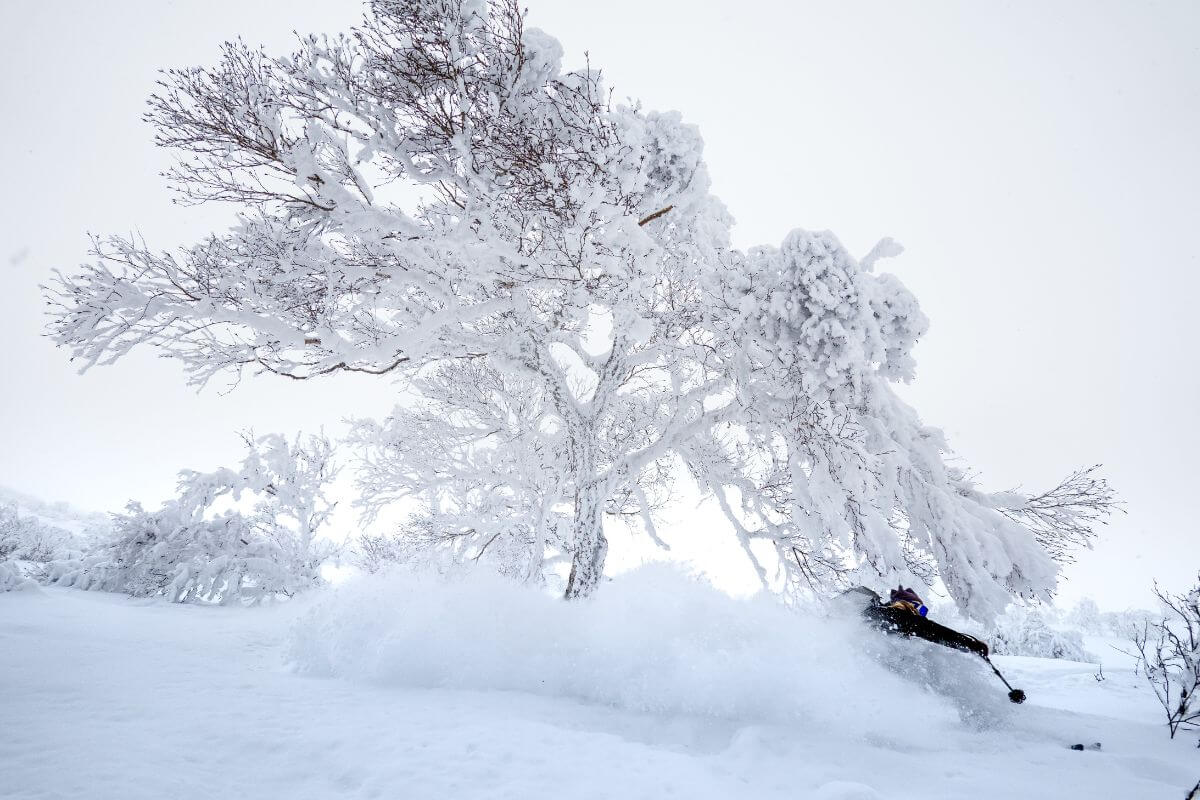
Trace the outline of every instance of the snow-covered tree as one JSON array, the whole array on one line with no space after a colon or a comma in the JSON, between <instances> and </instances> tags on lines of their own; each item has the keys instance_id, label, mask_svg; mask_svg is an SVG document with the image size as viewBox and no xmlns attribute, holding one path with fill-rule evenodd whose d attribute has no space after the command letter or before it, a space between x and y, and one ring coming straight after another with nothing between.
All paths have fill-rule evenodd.
<instances>
[{"instance_id":1,"label":"snow-covered tree","mask_svg":"<svg viewBox=\"0 0 1200 800\"><path fill-rule=\"evenodd\" d=\"M1142 632L1149 626L1161 621L1162 615L1146 609L1134 609L1130 608L1119 612L1106 612L1102 614L1102 633L1117 636L1127 639L1132 639Z\"/></svg>"},{"instance_id":2,"label":"snow-covered tree","mask_svg":"<svg viewBox=\"0 0 1200 800\"><path fill-rule=\"evenodd\" d=\"M753 544L767 543L785 587L826 589L852 576L941 582L966 614L986 619L1002 611L1014 594L1047 597L1059 569L1052 557L1087 539L1087 527L1114 505L1110 490L1099 478L1065 498L1061 489L1031 498L1018 492L991 494L977 490L962 469L946 463L951 450L940 430L925 425L890 385L914 378L913 347L928 325L913 296L894 275L874 273L876 261L901 249L885 238L861 261L850 255L832 233L796 230L778 248L762 247L732 258L733 268L715 272L711 285L718 346L726 342L738 412L727 416L711 443L687 456L700 483L713 491L766 584L773 583ZM1040 528L1027 518L1053 505L1037 518Z\"/></svg>"},{"instance_id":3,"label":"snow-covered tree","mask_svg":"<svg viewBox=\"0 0 1200 800\"><path fill-rule=\"evenodd\" d=\"M7 576L0 584L7 584L11 588L25 585L30 581L44 580L51 564L61 561L82 558L84 553L109 536L108 521L95 515L84 514L61 504L50 505L25 496L11 496L7 499L0 499L0 568Z\"/></svg>"},{"instance_id":4,"label":"snow-covered tree","mask_svg":"<svg viewBox=\"0 0 1200 800\"><path fill-rule=\"evenodd\" d=\"M109 521L104 515L83 512L64 503L50 503L0 487L0 591L27 586L45 578L52 563L82 558L85 553L110 536Z\"/></svg>"},{"instance_id":5,"label":"snow-covered tree","mask_svg":"<svg viewBox=\"0 0 1200 800\"><path fill-rule=\"evenodd\" d=\"M320 568L336 554L337 548L331 540L318 538L320 531L327 524L337 505L327 494L339 471L333 443L323 433L319 435L298 435L290 442L280 434L269 434L256 439L248 435L244 437L247 453L237 476L221 473L232 487L230 491L236 499L238 493L237 480L243 480L244 491L256 493L258 500L254 510L259 520L266 520L269 533L294 590L321 583Z\"/></svg>"},{"instance_id":6,"label":"snow-covered tree","mask_svg":"<svg viewBox=\"0 0 1200 800\"><path fill-rule=\"evenodd\" d=\"M1034 494L1028 494L1020 491L998 492L990 496L990 503L1005 516L1032 531L1037 542L1059 564L1073 563L1075 551L1082 547L1089 547L1097 525L1107 524L1107 518L1115 511L1124 512L1123 506L1105 480L1098 473L1100 465L1094 465L1073 472L1052 489Z\"/></svg>"},{"instance_id":7,"label":"snow-covered tree","mask_svg":"<svg viewBox=\"0 0 1200 800\"><path fill-rule=\"evenodd\" d=\"M987 638L994 653L1000 655L1014 655L1077 661L1091 661L1095 658L1084 649L1080 630L1052 626L1046 618L1046 610L1039 607L1025 607L1014 605L998 618Z\"/></svg>"},{"instance_id":8,"label":"snow-covered tree","mask_svg":"<svg viewBox=\"0 0 1200 800\"><path fill-rule=\"evenodd\" d=\"M179 494L155 511L146 511L139 503L131 503L124 514L114 515L114 541L81 558L53 564L51 579L60 585L146 596L162 595L175 602L197 601L214 602L258 601L275 595L293 595L320 582L320 567L337 549L328 541L315 538L335 506L324 495L335 473L332 446L324 436L297 437L292 443L274 433L257 439L246 436L247 453L238 471L226 468L206 473L186 470L179 473ZM219 500L236 506L219 511Z\"/></svg>"},{"instance_id":9,"label":"snow-covered tree","mask_svg":"<svg viewBox=\"0 0 1200 800\"><path fill-rule=\"evenodd\" d=\"M43 522L35 516L20 514L17 504L9 502L0 502L0 561L23 561L44 563L55 559L69 556L75 542L71 533L61 528Z\"/></svg>"},{"instance_id":10,"label":"snow-covered tree","mask_svg":"<svg viewBox=\"0 0 1200 800\"><path fill-rule=\"evenodd\" d=\"M375 428L358 428L370 462L364 482L382 497L418 497L425 510L414 529L473 558L505 547L529 578L547 556L569 555L568 598L590 594L600 581L607 550L604 517L636 517L654 537L653 512L668 495L663 479L680 463L717 499L765 579L771 557L791 588L826 586L854 570L942 579L955 599L974 615L998 612L1012 593L1046 594L1058 572L1029 517L1014 517L1013 500L979 492L945 462L946 442L893 393L888 382L912 376L911 348L926 326L915 300L893 276L873 274L873 262L898 250L886 240L860 263L830 235L795 231L780 248L730 249L728 213L710 193L699 133L677 115L614 104L596 69L563 70L559 43L526 24L516 0L373 0L363 24L344 36L303 38L294 53L275 58L240 42L226 43L217 66L168 71L147 116L179 163L168 175L184 202L228 201L243 209L237 225L177 253L155 251L137 239L97 239L94 261L53 289L53 336L87 366L112 362L140 344L180 359L196 384L253 370L303 380L349 372L386 376L418 387L419 403Z\"/></svg>"},{"instance_id":11,"label":"snow-covered tree","mask_svg":"<svg viewBox=\"0 0 1200 800\"><path fill-rule=\"evenodd\" d=\"M1087 633L1098 634L1105 632L1104 619L1095 600L1090 597L1084 597L1079 600L1067 616L1067 622L1072 625Z\"/></svg>"},{"instance_id":12,"label":"snow-covered tree","mask_svg":"<svg viewBox=\"0 0 1200 800\"><path fill-rule=\"evenodd\" d=\"M1200 646L1200 574L1195 585L1184 593L1172 594L1155 585L1154 591L1164 612L1159 621L1146 624L1132 637L1143 672L1165 712L1171 739L1181 729L1200 729Z\"/></svg>"},{"instance_id":13,"label":"snow-covered tree","mask_svg":"<svg viewBox=\"0 0 1200 800\"><path fill-rule=\"evenodd\" d=\"M368 522L385 507L408 500L418 507L399 532L419 550L437 549L454 560L487 561L503 573L538 583L572 555L572 486L563 423L537 382L517 373L505 373L481 361L460 361L444 365L411 384L417 399L397 408L383 424L361 419L353 428L350 440L359 447L359 487ZM674 479L666 459L659 458L625 480L607 498L602 510L608 518L634 519L660 544L651 514L665 505ZM654 441L645 419L629 413L622 426L609 428L592 443L598 461L609 470L626 452L648 446Z\"/></svg>"}]
</instances>

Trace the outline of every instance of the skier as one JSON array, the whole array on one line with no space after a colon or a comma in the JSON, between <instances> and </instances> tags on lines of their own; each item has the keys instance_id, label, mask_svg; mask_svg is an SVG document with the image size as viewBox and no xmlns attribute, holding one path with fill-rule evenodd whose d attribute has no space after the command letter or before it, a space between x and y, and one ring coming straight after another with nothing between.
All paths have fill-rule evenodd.
<instances>
[{"instance_id":1,"label":"skier","mask_svg":"<svg viewBox=\"0 0 1200 800\"><path fill-rule=\"evenodd\" d=\"M862 615L875 626L886 633L896 633L908 637L916 636L947 647L978 655L987 663L1009 690L1009 700L1014 703L1022 703L1027 697L1022 690L1013 688L990 660L987 644L977 639L927 619L928 608L914 591L901 585L890 591L890 601L884 604L878 594L865 587L857 587L842 594L842 598L851 602L863 601L867 605L860 610Z\"/></svg>"},{"instance_id":2,"label":"skier","mask_svg":"<svg viewBox=\"0 0 1200 800\"><path fill-rule=\"evenodd\" d=\"M947 647L973 653L987 660L989 655L989 649L985 643L975 638L934 622L927 618L928 609L917 594L910 588L899 587L890 591L890 601L886 604L877 601L863 610L862 614L886 632L897 633L907 636L916 636Z\"/></svg>"}]
</instances>

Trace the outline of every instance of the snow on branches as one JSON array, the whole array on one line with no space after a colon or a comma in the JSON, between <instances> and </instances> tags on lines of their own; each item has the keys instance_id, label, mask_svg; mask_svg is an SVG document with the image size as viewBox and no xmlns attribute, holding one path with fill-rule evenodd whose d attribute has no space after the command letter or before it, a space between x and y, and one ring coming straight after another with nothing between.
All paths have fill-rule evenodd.
<instances>
[{"instance_id":1,"label":"snow on branches","mask_svg":"<svg viewBox=\"0 0 1200 800\"><path fill-rule=\"evenodd\" d=\"M1164 613L1159 622L1147 622L1132 638L1143 673L1165 713L1171 738L1181 729L1200 729L1200 657L1200 574L1197 584L1184 593L1172 594L1155 585L1154 591Z\"/></svg>"},{"instance_id":2,"label":"snow on branches","mask_svg":"<svg viewBox=\"0 0 1200 800\"><path fill-rule=\"evenodd\" d=\"M420 398L382 423L360 423L355 431L367 509L404 497L421 504L412 537L470 559L501 557L507 571L532 580L557 559L570 559L566 596L584 597L599 585L607 552L604 519L634 519L657 541L655 517L670 497L670 478L682 463L716 500L766 582L771 558L790 589L825 588L855 572L940 579L972 614L994 614L1012 592L1044 594L1054 585L1056 568L1018 513L958 491L940 432L924 426L887 384L913 377L912 348L927 326L914 297L891 275L874 273L875 262L900 250L886 239L859 263L828 233L792 232L779 248L731 249L729 215L710 191L700 135L678 115L613 104L598 70L563 68L560 44L526 24L516 0L374 0L362 25L343 36L305 36L293 53L276 57L238 42L226 43L217 65L166 71L146 116L178 161L167 177L184 202L230 201L243 209L237 225L177 252L157 252L141 241L109 236L95 241L93 261L48 290L53 309L51 335L88 369L146 344L182 361L193 383L263 371L299 381L351 371L390 377Z\"/></svg>"},{"instance_id":3,"label":"snow on branches","mask_svg":"<svg viewBox=\"0 0 1200 800\"><path fill-rule=\"evenodd\" d=\"M108 519L102 515L86 514L71 508L64 503L50 504L0 488L0 591L36 585L34 581L43 579L52 563L64 560L83 558L84 553L108 536Z\"/></svg>"},{"instance_id":4,"label":"snow on branches","mask_svg":"<svg viewBox=\"0 0 1200 800\"><path fill-rule=\"evenodd\" d=\"M424 561L445 564L486 561L500 572L525 581L542 582L546 570L569 556L570 516L558 508L564 497L564 465L556 462L558 421L531 381L507 376L477 360L448 363L413 384L420 393L419 401L397 408L384 423L359 419L351 429L350 442L359 452L357 477L365 519L372 522L384 508L409 500L416 508L385 555L388 540L367 536L362 543L370 570L380 561Z\"/></svg>"},{"instance_id":5,"label":"snow on branches","mask_svg":"<svg viewBox=\"0 0 1200 800\"><path fill-rule=\"evenodd\" d=\"M598 72L562 71L557 41L528 29L515 2L373 2L367 24L344 38L309 37L287 57L271 58L240 43L226 44L218 66L166 72L148 117L181 162L168 178L188 201L228 200L247 207L239 226L176 254L154 252L142 243L113 237L96 242L97 262L58 285L53 335L87 365L110 362L142 343L181 359L196 383L249 369L300 379L351 371L410 378L452 360L488 360L489 367L521 375L561 421L566 500L573 504L573 594L587 594L599 581L606 546L601 525L602 509L669 451L671 441L703 415L704 400L720 387L698 364L700 314L689 300L699 259L726 246L725 212L708 196L698 134L677 116L612 106ZM630 439L621 457L603 465L597 442L610 429ZM588 341L599 317L615 332L606 342Z\"/></svg>"},{"instance_id":6,"label":"snow on branches","mask_svg":"<svg viewBox=\"0 0 1200 800\"><path fill-rule=\"evenodd\" d=\"M179 495L155 511L147 511L138 503L131 503L125 514L114 515L114 540L83 557L50 565L50 579L60 585L146 596L162 595L175 602L255 602L277 595L290 595L320 583L320 567L336 552L331 542L315 538L335 507L324 494L335 474L332 444L323 436L296 437L291 443L277 433L257 438L246 436L247 453L238 471L225 468L207 473L184 470L179 475ZM219 500L233 506L218 510Z\"/></svg>"},{"instance_id":7,"label":"snow on branches","mask_svg":"<svg viewBox=\"0 0 1200 800\"><path fill-rule=\"evenodd\" d=\"M1042 609L1036 606L1027 607L1014 604L1001 616L996 619L995 624L987 638L994 655L1010 655L1078 661L1096 661L1095 657L1084 650L1081 631L1073 629L1053 626L1047 622Z\"/></svg>"},{"instance_id":8,"label":"snow on branches","mask_svg":"<svg viewBox=\"0 0 1200 800\"><path fill-rule=\"evenodd\" d=\"M16 503L0 502L0 561L18 561L42 564L56 559L78 554L78 544L74 535L65 529L44 522L35 516L20 514Z\"/></svg>"},{"instance_id":9,"label":"snow on branches","mask_svg":"<svg viewBox=\"0 0 1200 800\"><path fill-rule=\"evenodd\" d=\"M1087 468L1076 470L1050 490L1030 495L1019 492L996 493L991 496L996 508L1007 517L1031 530L1039 544L1059 563L1073 563L1073 553L1081 547L1090 547L1095 534L1095 526L1107 524L1107 517L1115 511L1124 511L1122 502L1117 499L1115 492L1098 473L1100 465L1094 465Z\"/></svg>"},{"instance_id":10,"label":"snow on branches","mask_svg":"<svg viewBox=\"0 0 1200 800\"><path fill-rule=\"evenodd\" d=\"M889 384L913 378L912 348L928 324L914 297L894 275L874 274L874 261L898 249L883 242L862 262L855 260L832 234L797 230L788 235L780 248L761 247L734 261L738 268L718 272L712 288L733 383L738 409L713 447L688 463L702 484L714 492L765 584L800 590L826 590L850 580L940 580L964 612L984 620L1002 611L1014 594L1048 597L1058 570L1033 525L1024 524L1016 509L1041 509L1062 490L1031 498L1021 495L995 497L968 489L961 473L945 463L950 449L939 430L924 425ZM1078 495L1103 513L1072 518L1085 525L1108 511L1111 495L1098 495L1095 484ZM772 577L754 547L765 544L778 571Z\"/></svg>"}]
</instances>

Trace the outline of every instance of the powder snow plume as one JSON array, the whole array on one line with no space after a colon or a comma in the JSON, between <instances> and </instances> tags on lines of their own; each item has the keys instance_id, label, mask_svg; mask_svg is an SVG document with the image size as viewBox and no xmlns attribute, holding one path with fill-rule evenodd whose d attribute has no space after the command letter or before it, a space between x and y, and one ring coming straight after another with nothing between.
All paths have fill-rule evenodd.
<instances>
[{"instance_id":1,"label":"powder snow plume","mask_svg":"<svg viewBox=\"0 0 1200 800\"><path fill-rule=\"evenodd\" d=\"M640 712L697 715L753 723L800 723L845 737L860 738L889 730L903 730L917 714L925 732L960 725L963 696L970 695L987 707L998 691L970 678L979 668L959 653L946 653L941 662L955 678L945 692L930 693L926 670L909 670L903 649L914 644L888 640L853 622L789 610L768 597L736 599L669 566L652 564L616 578L588 601L568 602L491 574L477 573L448 578L404 572L362 577L339 587L301 619L294 630L290 650L292 665L299 672L400 687L519 691L570 698Z\"/></svg>"}]
</instances>

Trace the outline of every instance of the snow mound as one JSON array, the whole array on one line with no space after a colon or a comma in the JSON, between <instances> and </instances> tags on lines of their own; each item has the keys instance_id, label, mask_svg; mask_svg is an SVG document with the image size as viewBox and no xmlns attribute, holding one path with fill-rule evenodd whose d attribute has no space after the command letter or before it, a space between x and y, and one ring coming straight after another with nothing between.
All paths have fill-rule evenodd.
<instances>
[{"instance_id":1,"label":"snow mound","mask_svg":"<svg viewBox=\"0 0 1200 800\"><path fill-rule=\"evenodd\" d=\"M300 620L292 634L289 657L296 671L400 687L519 691L569 698L642 712L695 715L756 722L812 725L814 729L859 738L907 730L916 714L925 728L959 724L955 698L928 690L927 682L890 667L912 643L881 637L861 625L788 610L769 597L735 599L666 565L651 565L615 578L588 601L570 603L493 575L476 573L449 579L402 572L360 577L332 591Z\"/></svg>"},{"instance_id":2,"label":"snow mound","mask_svg":"<svg viewBox=\"0 0 1200 800\"><path fill-rule=\"evenodd\" d=\"M24 576L19 564L15 562L0 561L0 592L20 590L32 591L38 588L34 581Z\"/></svg>"}]
</instances>

